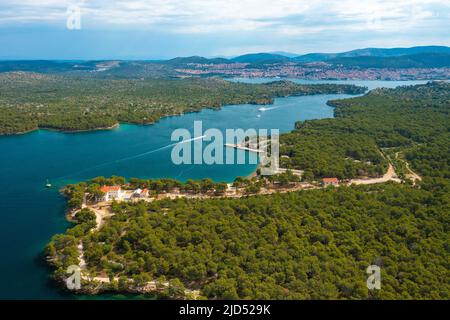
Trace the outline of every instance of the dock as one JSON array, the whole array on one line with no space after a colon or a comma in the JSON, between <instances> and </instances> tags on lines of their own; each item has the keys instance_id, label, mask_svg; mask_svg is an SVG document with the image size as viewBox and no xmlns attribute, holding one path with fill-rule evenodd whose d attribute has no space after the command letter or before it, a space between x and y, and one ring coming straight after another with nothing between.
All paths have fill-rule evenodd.
<instances>
[{"instance_id":1,"label":"dock","mask_svg":"<svg viewBox=\"0 0 450 320\"><path fill-rule=\"evenodd\" d=\"M260 153L264 153L264 151L262 150L251 148L239 145L240 144L232 144L226 143L225 146L228 147L243 150L251 152Z\"/></svg>"}]
</instances>

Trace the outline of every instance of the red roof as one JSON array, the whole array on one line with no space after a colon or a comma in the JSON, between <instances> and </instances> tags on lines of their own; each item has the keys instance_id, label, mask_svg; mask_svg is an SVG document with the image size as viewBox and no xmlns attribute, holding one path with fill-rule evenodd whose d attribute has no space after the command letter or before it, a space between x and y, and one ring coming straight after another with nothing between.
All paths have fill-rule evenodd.
<instances>
[{"instance_id":1,"label":"red roof","mask_svg":"<svg viewBox=\"0 0 450 320\"><path fill-rule=\"evenodd\" d=\"M122 188L119 186L102 186L100 190L105 193L112 191L118 191Z\"/></svg>"},{"instance_id":2,"label":"red roof","mask_svg":"<svg viewBox=\"0 0 450 320\"><path fill-rule=\"evenodd\" d=\"M339 180L336 178L323 178L323 182L326 183L338 183Z\"/></svg>"}]
</instances>

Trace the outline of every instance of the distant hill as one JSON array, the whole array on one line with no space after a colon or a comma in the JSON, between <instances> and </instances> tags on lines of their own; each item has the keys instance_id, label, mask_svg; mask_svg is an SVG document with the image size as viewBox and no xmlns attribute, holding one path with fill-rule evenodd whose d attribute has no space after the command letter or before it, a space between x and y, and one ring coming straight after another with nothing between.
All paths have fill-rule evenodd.
<instances>
[{"instance_id":1,"label":"distant hill","mask_svg":"<svg viewBox=\"0 0 450 320\"><path fill-rule=\"evenodd\" d=\"M234 62L251 63L274 63L287 62L292 60L288 57L283 55L270 53L256 53L254 54L248 54L239 56L232 59L230 60Z\"/></svg>"},{"instance_id":2,"label":"distant hill","mask_svg":"<svg viewBox=\"0 0 450 320\"><path fill-rule=\"evenodd\" d=\"M79 65L79 69L89 70L95 68L92 64L84 63L67 62L63 62L42 60L25 60L21 61L0 61L0 72L19 71L24 71L44 73L63 72L72 71L76 69L73 67Z\"/></svg>"},{"instance_id":3,"label":"distant hill","mask_svg":"<svg viewBox=\"0 0 450 320\"><path fill-rule=\"evenodd\" d=\"M289 58L293 58L299 56L299 54L295 53L288 52L282 51L275 51L273 52L268 52L271 54L281 55Z\"/></svg>"},{"instance_id":4,"label":"distant hill","mask_svg":"<svg viewBox=\"0 0 450 320\"><path fill-rule=\"evenodd\" d=\"M327 60L327 63L330 63L334 65L342 65L348 67L373 68L435 68L450 67L450 54L442 53L419 53L421 54L406 55L385 57L373 56L344 57Z\"/></svg>"},{"instance_id":5,"label":"distant hill","mask_svg":"<svg viewBox=\"0 0 450 320\"><path fill-rule=\"evenodd\" d=\"M336 62L340 62L343 64L352 64L357 63L370 65L380 63L388 65L423 65L427 66L442 65L447 66L445 55L450 55L450 47L442 46L419 46L421 47L401 48L392 48L388 49L380 48L370 48L360 49L339 53L312 53L294 57L290 57L285 55L274 53L261 53L241 55L230 60L234 62L242 62L256 64L280 63L293 61L306 63L311 62L331 61ZM407 62L406 59L393 59L390 64L388 60L376 59L377 58L394 58L402 56L412 56L417 55L416 57L410 57L411 61ZM354 61L350 60L337 60L343 58L357 58L364 57L359 60ZM429 58L419 55L424 54L429 55ZM368 59L368 57L377 57L374 59ZM438 59L434 63L432 59Z\"/></svg>"},{"instance_id":6,"label":"distant hill","mask_svg":"<svg viewBox=\"0 0 450 320\"><path fill-rule=\"evenodd\" d=\"M368 56L385 57L393 57L405 55L411 55L425 53L435 53L450 54L450 47L444 46L416 46L418 47L404 48L370 48L358 49L340 53L312 53L299 56L292 59L298 62L305 62L326 61L332 59L338 58L353 57Z\"/></svg>"},{"instance_id":7,"label":"distant hill","mask_svg":"<svg viewBox=\"0 0 450 320\"><path fill-rule=\"evenodd\" d=\"M339 57L346 57L367 56L390 57L400 56L405 55L409 55L425 53L443 53L450 54L450 47L442 46L416 46L418 47L404 48L391 48L387 49L379 48L373 48L359 49L346 52L339 54Z\"/></svg>"},{"instance_id":8,"label":"distant hill","mask_svg":"<svg viewBox=\"0 0 450 320\"><path fill-rule=\"evenodd\" d=\"M189 57L179 57L165 61L163 63L175 65L182 64L194 63L203 64L216 64L231 63L230 60L223 58L210 58L212 59L202 57L200 56L193 56Z\"/></svg>"},{"instance_id":9,"label":"distant hill","mask_svg":"<svg viewBox=\"0 0 450 320\"><path fill-rule=\"evenodd\" d=\"M0 61L0 72L21 71L43 73L56 73L71 72L88 71L92 71L109 68L110 66L114 66L119 65L114 61L62 61L40 60L18 60L14 61Z\"/></svg>"},{"instance_id":10,"label":"distant hill","mask_svg":"<svg viewBox=\"0 0 450 320\"><path fill-rule=\"evenodd\" d=\"M292 58L294 61L299 62L309 63L310 62L318 62L325 61L330 59L335 58L339 55L338 54L330 53L311 53Z\"/></svg>"}]
</instances>

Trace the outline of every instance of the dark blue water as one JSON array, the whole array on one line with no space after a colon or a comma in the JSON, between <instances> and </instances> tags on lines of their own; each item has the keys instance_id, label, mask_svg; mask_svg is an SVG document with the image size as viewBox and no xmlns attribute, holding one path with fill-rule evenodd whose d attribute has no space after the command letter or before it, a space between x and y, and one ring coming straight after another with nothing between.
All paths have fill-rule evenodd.
<instances>
[{"instance_id":1,"label":"dark blue water","mask_svg":"<svg viewBox=\"0 0 450 320\"><path fill-rule=\"evenodd\" d=\"M51 299L70 298L51 286L48 277L50 271L41 261L40 254L52 235L63 232L69 226L64 217L65 201L58 193L57 189L68 183L79 181L101 175L107 176L114 175L148 178L170 177L182 180L210 177L217 181L232 181L235 177L248 175L255 170L256 165L185 165L177 166L171 163L171 148L159 149L172 143L170 139L172 131L178 128L192 129L194 120L202 120L204 129L213 128L224 130L228 128L278 129L282 132L291 131L296 120L314 119L332 117L334 111L325 104L327 100L345 97L347 95L322 95L316 96L280 98L266 111L259 111L260 106L250 105L228 106L218 111L210 110L163 119L155 125L145 126L123 125L114 130L71 134L47 131L38 131L20 136L0 137L0 236L0 299ZM52 189L43 188L47 178L56 187Z\"/></svg>"}]
</instances>

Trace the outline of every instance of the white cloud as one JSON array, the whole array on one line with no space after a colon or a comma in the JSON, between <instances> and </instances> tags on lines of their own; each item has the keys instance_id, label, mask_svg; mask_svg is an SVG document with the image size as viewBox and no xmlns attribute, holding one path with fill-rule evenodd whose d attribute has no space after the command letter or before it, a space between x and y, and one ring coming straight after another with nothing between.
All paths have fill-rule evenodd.
<instances>
[{"instance_id":1,"label":"white cloud","mask_svg":"<svg viewBox=\"0 0 450 320\"><path fill-rule=\"evenodd\" d=\"M404 28L413 28L426 25L429 21L438 20L447 25L450 18L450 5L448 0L343 0L337 1L309 0L159 0L43 0L2 0L0 7L0 24L39 23L65 25L66 9L70 4L81 4L84 28L105 28L112 27L160 29L169 32L186 34L249 31L278 33L282 35L293 36L331 31L351 32L368 30L395 31Z\"/></svg>"}]
</instances>

